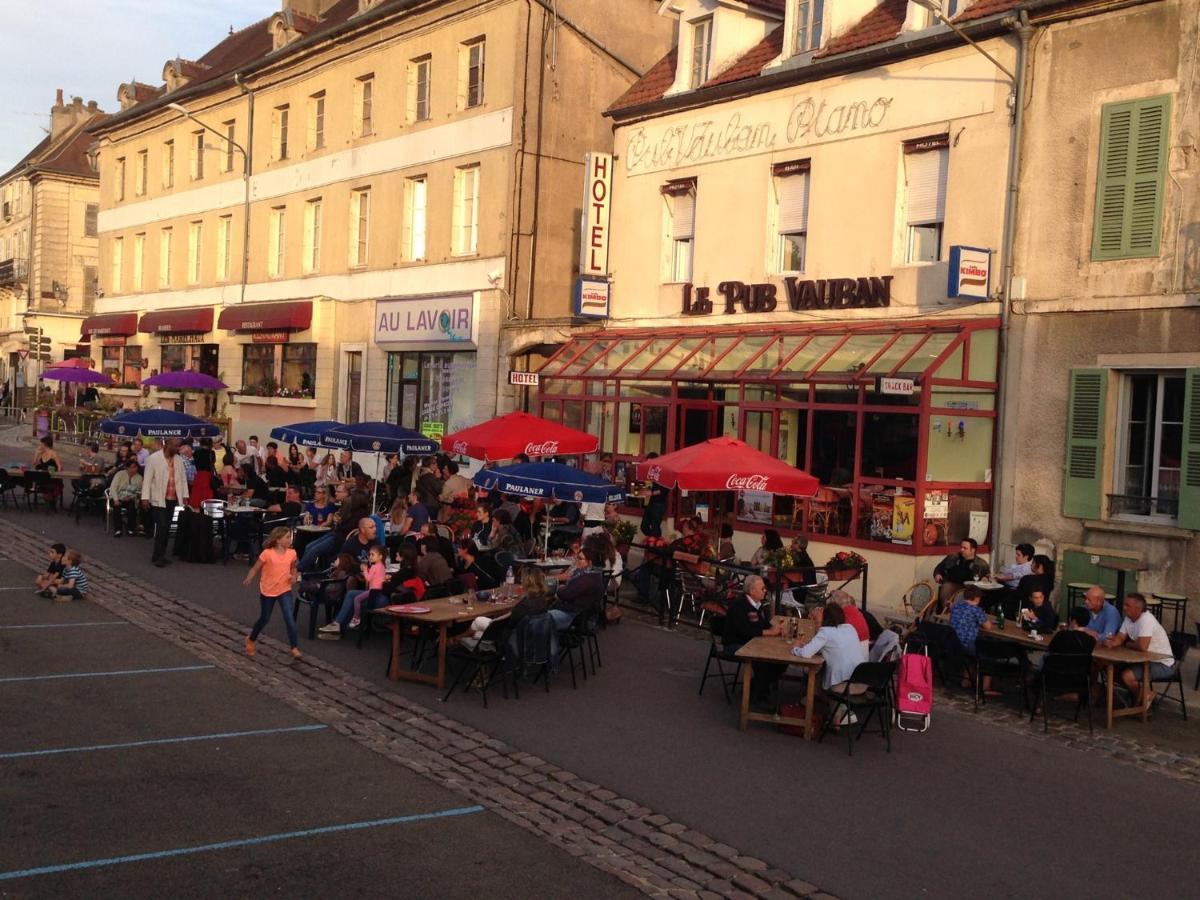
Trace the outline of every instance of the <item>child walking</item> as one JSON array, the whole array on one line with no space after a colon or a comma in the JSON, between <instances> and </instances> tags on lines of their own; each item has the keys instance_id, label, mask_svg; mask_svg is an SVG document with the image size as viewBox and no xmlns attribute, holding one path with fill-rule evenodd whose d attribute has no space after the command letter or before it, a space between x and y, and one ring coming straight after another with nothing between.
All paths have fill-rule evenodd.
<instances>
[{"instance_id":1,"label":"child walking","mask_svg":"<svg viewBox=\"0 0 1200 900\"><path fill-rule=\"evenodd\" d=\"M63 557L64 565L56 591L55 600L59 602L69 602L75 599L84 599L88 591L88 577L81 567L82 555L77 549L69 549Z\"/></svg>"},{"instance_id":2,"label":"child walking","mask_svg":"<svg viewBox=\"0 0 1200 900\"><path fill-rule=\"evenodd\" d=\"M285 527L277 527L271 531L263 550L244 580L243 585L249 585L261 570L260 599L261 614L245 642L245 651L248 656L254 656L256 652L256 639L269 622L276 602L281 609L293 658L300 658L302 654L299 648L292 589L298 578L297 555L291 547L291 530Z\"/></svg>"}]
</instances>

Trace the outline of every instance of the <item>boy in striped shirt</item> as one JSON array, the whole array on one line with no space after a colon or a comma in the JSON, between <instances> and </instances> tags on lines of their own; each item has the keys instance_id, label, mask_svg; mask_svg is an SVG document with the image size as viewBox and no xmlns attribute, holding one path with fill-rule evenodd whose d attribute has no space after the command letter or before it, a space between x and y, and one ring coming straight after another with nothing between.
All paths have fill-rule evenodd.
<instances>
[{"instance_id":1,"label":"boy in striped shirt","mask_svg":"<svg viewBox=\"0 0 1200 900\"><path fill-rule=\"evenodd\" d=\"M77 549L69 549L63 558L65 566L60 576L61 581L56 593L56 602L69 602L73 599L84 599L88 591L88 579L86 573L81 569L82 555Z\"/></svg>"}]
</instances>

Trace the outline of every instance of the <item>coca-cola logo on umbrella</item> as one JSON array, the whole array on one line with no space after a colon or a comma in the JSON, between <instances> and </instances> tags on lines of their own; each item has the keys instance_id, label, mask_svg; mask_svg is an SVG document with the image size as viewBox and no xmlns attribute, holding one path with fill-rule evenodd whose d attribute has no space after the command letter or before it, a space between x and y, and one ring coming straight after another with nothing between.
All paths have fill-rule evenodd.
<instances>
[{"instance_id":1,"label":"coca-cola logo on umbrella","mask_svg":"<svg viewBox=\"0 0 1200 900\"><path fill-rule=\"evenodd\" d=\"M768 476L758 475L741 475L733 474L729 476L726 485L726 489L745 491L749 490L758 491L766 491L769 480Z\"/></svg>"},{"instance_id":2,"label":"coca-cola logo on umbrella","mask_svg":"<svg viewBox=\"0 0 1200 900\"><path fill-rule=\"evenodd\" d=\"M455 441L452 445L452 450L456 453L465 455L468 451L468 444L464 441Z\"/></svg>"},{"instance_id":3,"label":"coca-cola logo on umbrella","mask_svg":"<svg viewBox=\"0 0 1200 900\"><path fill-rule=\"evenodd\" d=\"M647 471L647 479L653 481L658 481L661 475L662 470L660 465L653 465Z\"/></svg>"},{"instance_id":4,"label":"coca-cola logo on umbrella","mask_svg":"<svg viewBox=\"0 0 1200 900\"><path fill-rule=\"evenodd\" d=\"M541 455L553 455L559 452L559 442L555 440L548 440L540 443L531 442L526 444L524 451L525 454L530 456Z\"/></svg>"}]
</instances>

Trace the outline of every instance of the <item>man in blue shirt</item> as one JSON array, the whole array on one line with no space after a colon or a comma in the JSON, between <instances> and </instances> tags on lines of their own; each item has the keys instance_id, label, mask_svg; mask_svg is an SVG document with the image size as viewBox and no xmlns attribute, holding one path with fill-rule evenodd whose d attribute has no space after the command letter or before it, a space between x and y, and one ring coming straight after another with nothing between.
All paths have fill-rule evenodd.
<instances>
[{"instance_id":1,"label":"man in blue shirt","mask_svg":"<svg viewBox=\"0 0 1200 900\"><path fill-rule=\"evenodd\" d=\"M1093 586L1085 593L1084 603L1089 613L1089 622L1085 630L1089 633L1098 641L1106 640L1116 633L1121 625L1122 618L1115 606L1107 601L1104 589L1099 586Z\"/></svg>"}]
</instances>

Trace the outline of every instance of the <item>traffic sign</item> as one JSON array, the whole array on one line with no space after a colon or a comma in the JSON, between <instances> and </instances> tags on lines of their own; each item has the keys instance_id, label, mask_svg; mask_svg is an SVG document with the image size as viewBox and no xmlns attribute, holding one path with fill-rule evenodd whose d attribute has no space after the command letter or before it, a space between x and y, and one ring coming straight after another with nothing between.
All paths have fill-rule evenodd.
<instances>
[{"instance_id":1,"label":"traffic sign","mask_svg":"<svg viewBox=\"0 0 1200 900\"><path fill-rule=\"evenodd\" d=\"M17 352L19 359L23 361L26 360L29 355L29 350L26 348L19 348Z\"/></svg>"}]
</instances>

